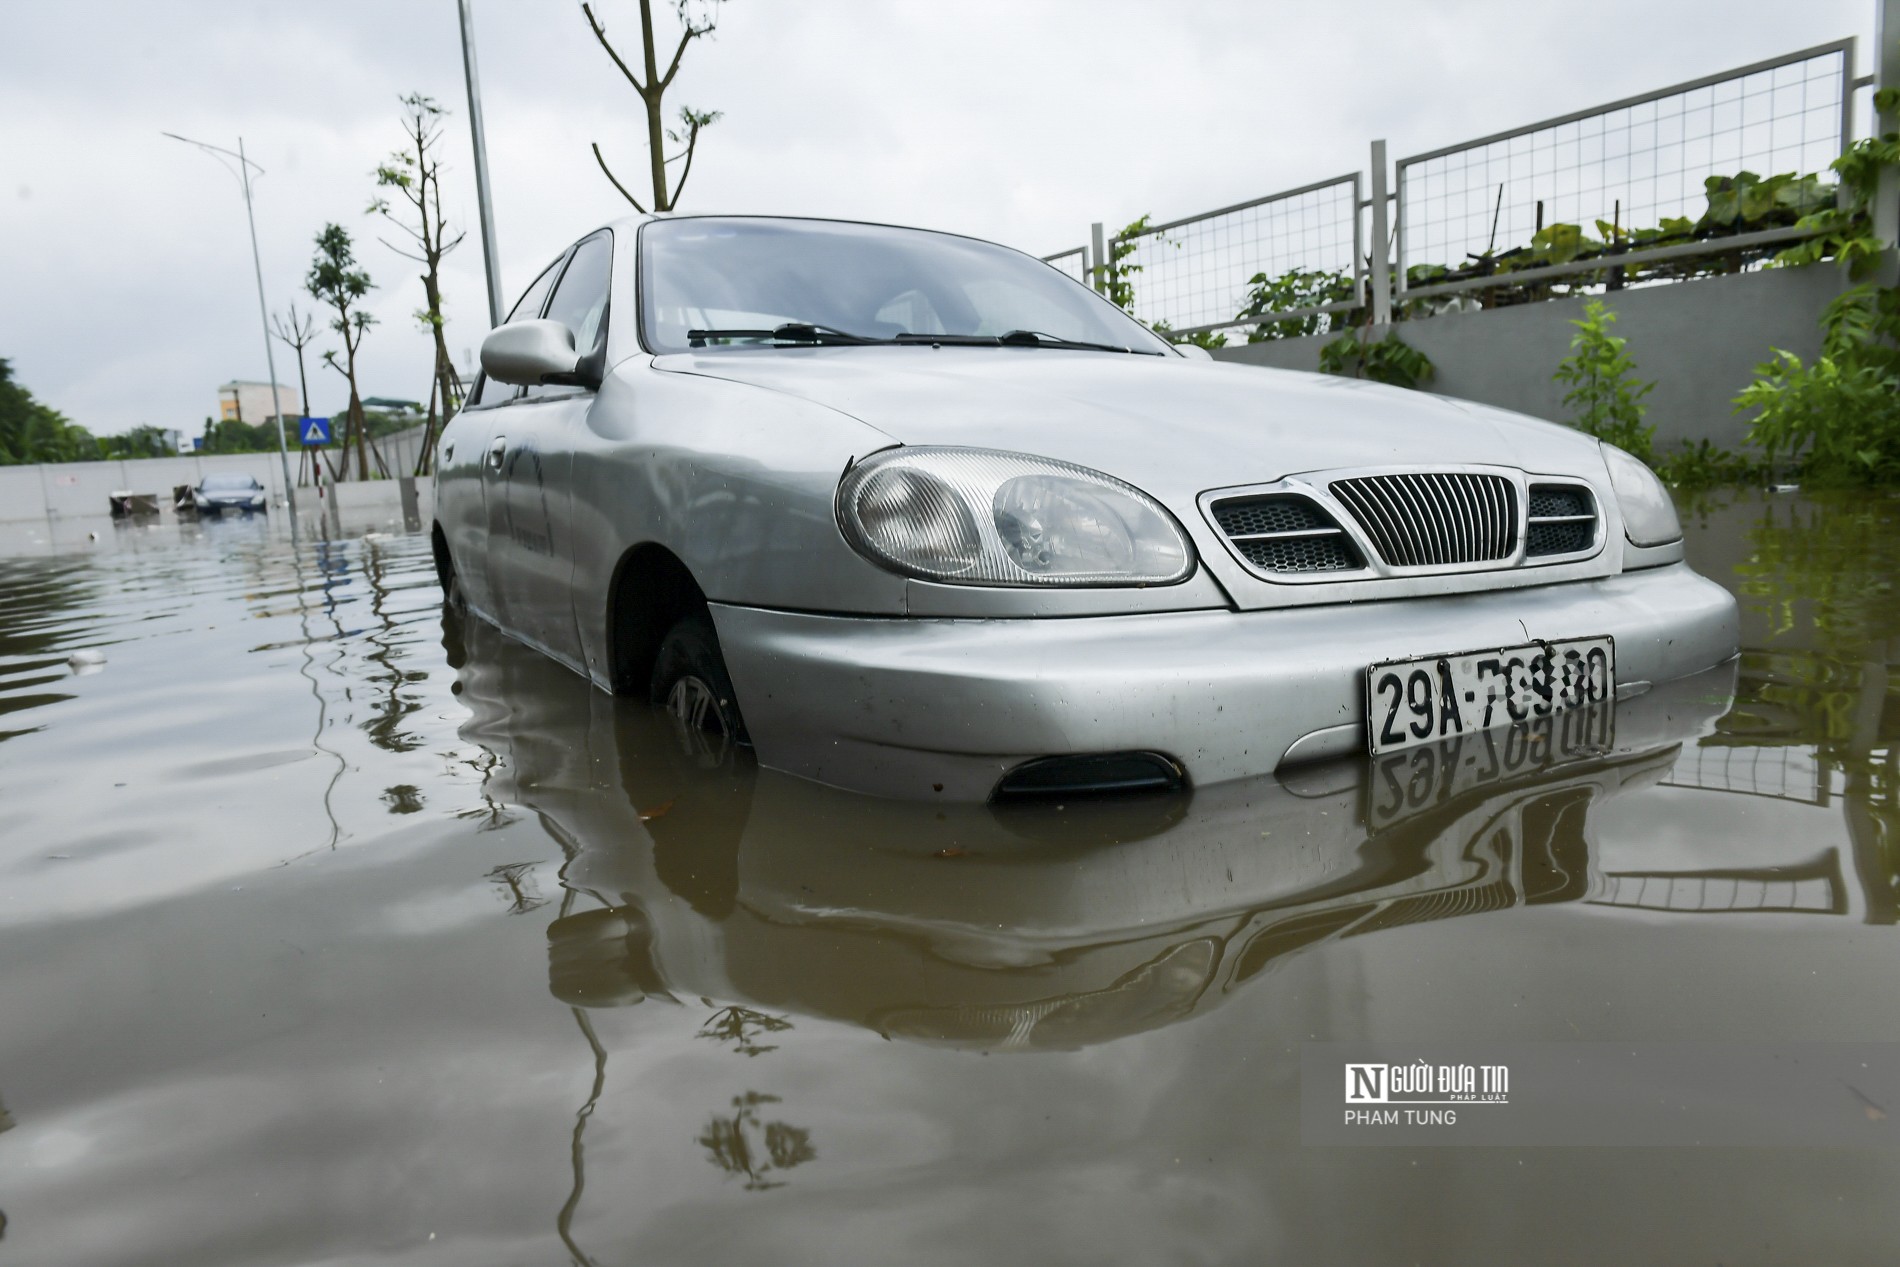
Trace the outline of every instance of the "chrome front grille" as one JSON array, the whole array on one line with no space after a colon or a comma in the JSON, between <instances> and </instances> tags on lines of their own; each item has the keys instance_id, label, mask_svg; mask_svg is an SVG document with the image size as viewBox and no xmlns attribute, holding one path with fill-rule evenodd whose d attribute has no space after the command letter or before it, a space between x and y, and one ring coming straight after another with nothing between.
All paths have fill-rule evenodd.
<instances>
[{"instance_id":1,"label":"chrome front grille","mask_svg":"<svg viewBox=\"0 0 1900 1267\"><path fill-rule=\"evenodd\" d=\"M1516 552L1518 525L1517 491L1510 480L1500 475L1462 472L1420 472L1353 477L1331 481L1327 490L1352 514L1383 561L1391 567L1414 567L1471 564L1508 559Z\"/></svg>"},{"instance_id":2,"label":"chrome front grille","mask_svg":"<svg viewBox=\"0 0 1900 1267\"><path fill-rule=\"evenodd\" d=\"M1273 574L1305 574L1360 570L1365 565L1344 530L1327 512L1305 496L1290 494L1231 498L1215 502L1210 508L1213 518L1238 553L1256 569Z\"/></svg>"}]
</instances>

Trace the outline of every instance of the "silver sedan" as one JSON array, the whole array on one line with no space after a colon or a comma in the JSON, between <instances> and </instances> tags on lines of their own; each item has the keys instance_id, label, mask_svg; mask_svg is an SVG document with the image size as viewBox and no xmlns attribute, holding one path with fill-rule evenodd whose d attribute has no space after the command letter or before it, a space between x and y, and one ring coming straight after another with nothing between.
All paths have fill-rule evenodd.
<instances>
[{"instance_id":1,"label":"silver sedan","mask_svg":"<svg viewBox=\"0 0 1900 1267\"><path fill-rule=\"evenodd\" d=\"M755 747L761 763L830 784L903 797L972 800L1173 788L1242 778L1329 756L1450 745L1510 726L1531 742L1572 750L1608 704L1730 659L1737 651L1737 609L1727 592L1688 569L1669 494L1639 461L1576 431L1474 404L1348 380L1224 364L1163 341L1090 290L1028 255L963 236L850 222L710 216L626 219L586 236L548 266L482 346L483 374L443 436L433 546L449 598L612 692L650 697L688 725Z\"/></svg>"}]
</instances>

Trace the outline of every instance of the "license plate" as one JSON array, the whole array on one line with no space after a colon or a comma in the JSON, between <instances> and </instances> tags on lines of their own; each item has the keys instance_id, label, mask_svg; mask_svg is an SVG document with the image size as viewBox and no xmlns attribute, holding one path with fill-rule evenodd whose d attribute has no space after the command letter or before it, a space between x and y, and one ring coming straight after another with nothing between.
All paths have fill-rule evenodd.
<instances>
[{"instance_id":1,"label":"license plate","mask_svg":"<svg viewBox=\"0 0 1900 1267\"><path fill-rule=\"evenodd\" d=\"M1370 665L1366 675L1370 750L1372 755L1547 716L1583 705L1614 700L1614 639L1605 636L1526 644L1494 650L1428 656Z\"/></svg>"}]
</instances>

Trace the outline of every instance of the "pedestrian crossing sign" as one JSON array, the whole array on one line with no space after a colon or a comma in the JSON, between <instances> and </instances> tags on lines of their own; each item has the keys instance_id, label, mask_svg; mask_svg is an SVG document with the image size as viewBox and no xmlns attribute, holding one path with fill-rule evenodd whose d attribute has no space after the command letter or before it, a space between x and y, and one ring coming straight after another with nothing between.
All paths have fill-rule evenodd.
<instances>
[{"instance_id":1,"label":"pedestrian crossing sign","mask_svg":"<svg viewBox=\"0 0 1900 1267\"><path fill-rule=\"evenodd\" d=\"M327 446L331 441L331 420L326 417L310 417L306 416L299 419L300 443L307 447Z\"/></svg>"}]
</instances>

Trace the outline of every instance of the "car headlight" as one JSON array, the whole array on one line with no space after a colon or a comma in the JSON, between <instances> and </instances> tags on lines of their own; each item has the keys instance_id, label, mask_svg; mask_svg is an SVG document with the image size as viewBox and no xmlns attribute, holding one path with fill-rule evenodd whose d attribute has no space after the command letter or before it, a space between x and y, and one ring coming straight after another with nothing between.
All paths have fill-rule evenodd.
<instances>
[{"instance_id":1,"label":"car headlight","mask_svg":"<svg viewBox=\"0 0 1900 1267\"><path fill-rule=\"evenodd\" d=\"M250 504L255 507L260 507L264 505L265 497L261 494L254 494L250 499Z\"/></svg>"},{"instance_id":2,"label":"car headlight","mask_svg":"<svg viewBox=\"0 0 1900 1267\"><path fill-rule=\"evenodd\" d=\"M855 466L840 484L837 512L846 539L875 562L902 573L934 581L997 586L1103 586L1169 584L1184 580L1193 570L1194 553L1183 531L1154 498L1117 479L1073 464L1027 455L973 448L917 447L886 451Z\"/></svg>"},{"instance_id":3,"label":"car headlight","mask_svg":"<svg viewBox=\"0 0 1900 1267\"><path fill-rule=\"evenodd\" d=\"M1682 531L1670 494L1659 478L1638 458L1608 443L1602 443L1601 447L1624 522L1625 533L1631 544L1641 547L1658 546L1681 540Z\"/></svg>"}]
</instances>

